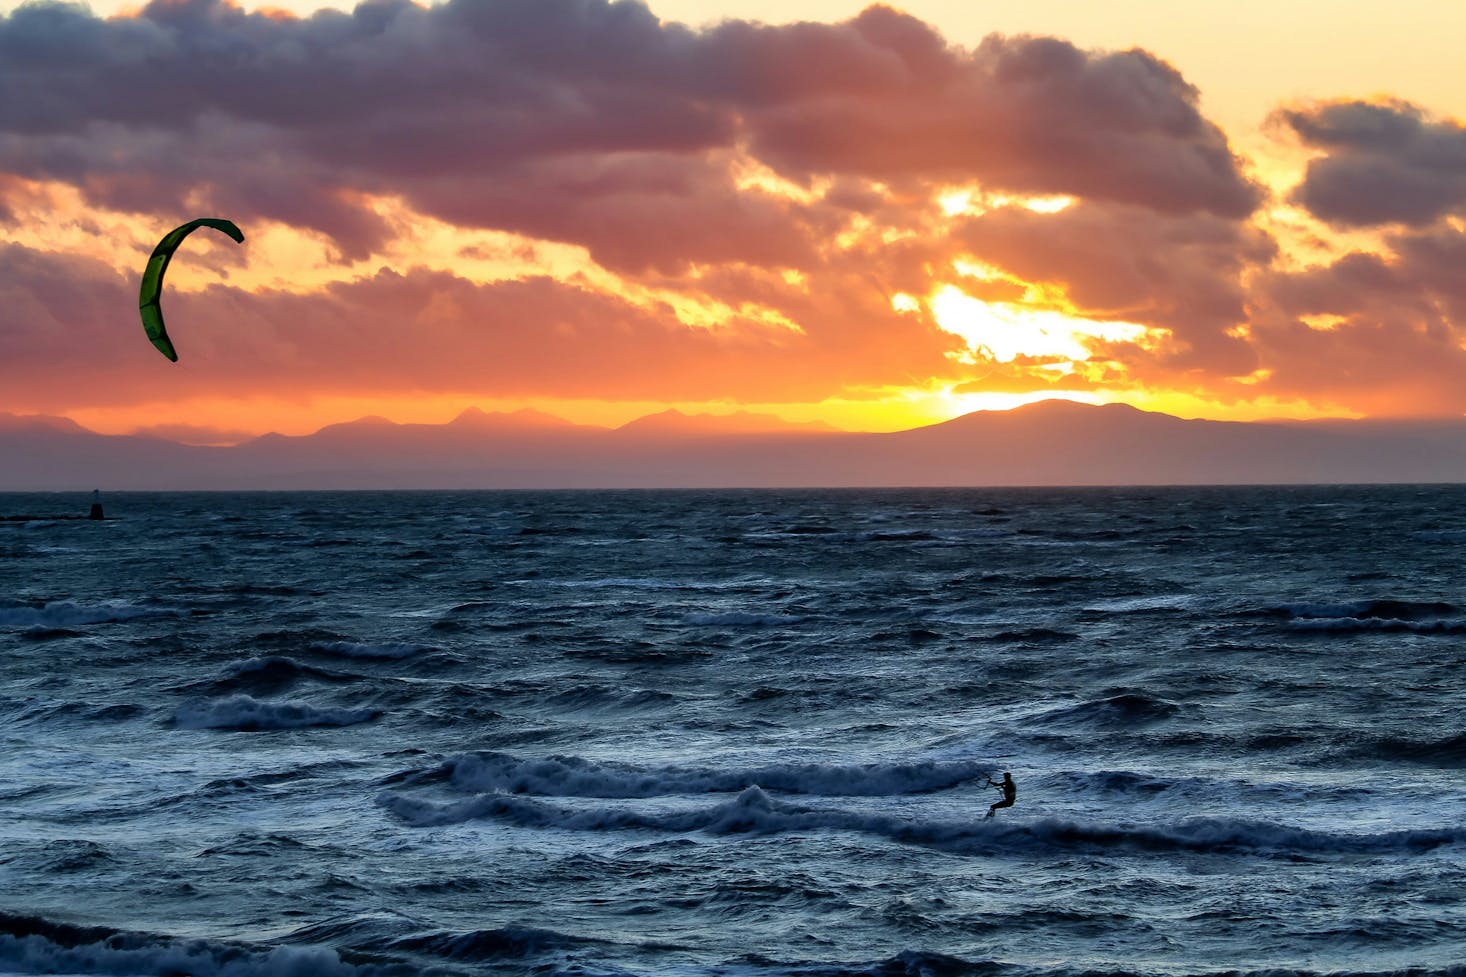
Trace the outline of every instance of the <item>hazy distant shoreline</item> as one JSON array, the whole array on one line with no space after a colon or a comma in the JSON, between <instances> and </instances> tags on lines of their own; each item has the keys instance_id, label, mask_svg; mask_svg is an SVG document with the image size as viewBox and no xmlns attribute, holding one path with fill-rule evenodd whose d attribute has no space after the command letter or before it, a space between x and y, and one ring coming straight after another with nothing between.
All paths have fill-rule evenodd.
<instances>
[{"instance_id":1,"label":"hazy distant shoreline","mask_svg":"<svg viewBox=\"0 0 1466 977\"><path fill-rule=\"evenodd\" d=\"M1038 487L1046 486L1432 484L1466 482L1466 420L1418 421L1233 422L1187 420L1119 405L1095 406L1053 400L1006 412L976 412L944 423L893 433L855 433L796 426L751 429L719 419L663 414L616 429L585 427L544 415L466 413L447 425L397 424L377 418L331 426L307 436L266 435L231 447L196 447L154 437L96 434L60 418L0 416L0 491L189 490L504 489Z\"/></svg>"}]
</instances>

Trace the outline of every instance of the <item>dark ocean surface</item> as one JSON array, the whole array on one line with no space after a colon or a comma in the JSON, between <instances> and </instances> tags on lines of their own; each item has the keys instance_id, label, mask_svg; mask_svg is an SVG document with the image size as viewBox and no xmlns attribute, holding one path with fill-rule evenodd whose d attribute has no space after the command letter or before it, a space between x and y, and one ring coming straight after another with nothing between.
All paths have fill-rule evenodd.
<instances>
[{"instance_id":1,"label":"dark ocean surface","mask_svg":"<svg viewBox=\"0 0 1466 977\"><path fill-rule=\"evenodd\" d=\"M111 520L0 522L0 973L345 977L358 974L725 975L756 977L1286 973L1466 973L1466 570L1466 489L1455 487L719 492L120 494L104 498ZM0 514L85 512L86 496L1 495ZM997 794L985 780L1014 773L1018 804L982 820Z\"/></svg>"}]
</instances>

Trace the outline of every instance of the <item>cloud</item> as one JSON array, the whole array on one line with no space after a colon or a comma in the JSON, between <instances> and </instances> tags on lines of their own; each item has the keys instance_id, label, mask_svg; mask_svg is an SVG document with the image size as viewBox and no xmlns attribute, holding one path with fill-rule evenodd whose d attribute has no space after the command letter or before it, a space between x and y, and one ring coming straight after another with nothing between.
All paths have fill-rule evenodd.
<instances>
[{"instance_id":1,"label":"cloud","mask_svg":"<svg viewBox=\"0 0 1466 977\"><path fill-rule=\"evenodd\" d=\"M1252 339L1270 372L1260 389L1339 403L1373 415L1459 414L1466 409L1466 292L1458 273L1466 254L1466 235L1452 229L1390 235L1391 254L1349 253L1332 262L1294 272L1275 271L1257 281Z\"/></svg>"},{"instance_id":2,"label":"cloud","mask_svg":"<svg viewBox=\"0 0 1466 977\"><path fill-rule=\"evenodd\" d=\"M4 388L13 395L29 385L27 378L37 378L39 387L65 380L64 370L56 370L56 364L93 357L114 344L106 329L130 318L135 320L139 336L143 333L138 319L136 284L127 281L105 264L92 258L34 251L18 245L0 242L0 308L5 308L3 339ZM24 404L24 398L18 396L13 403Z\"/></svg>"},{"instance_id":3,"label":"cloud","mask_svg":"<svg viewBox=\"0 0 1466 977\"><path fill-rule=\"evenodd\" d=\"M1356 227L1390 224L1424 227L1447 214L1466 212L1466 129L1452 121L1433 118L1421 107L1397 100L1374 102L1353 100L1328 102L1303 108L1281 110L1272 117L1273 124L1291 130L1304 144L1325 154L1309 163L1304 181L1293 193L1293 199L1319 218L1339 225Z\"/></svg>"},{"instance_id":4,"label":"cloud","mask_svg":"<svg viewBox=\"0 0 1466 977\"><path fill-rule=\"evenodd\" d=\"M1022 192L1064 193L1169 212L1244 219L1262 199L1219 130L1199 113L1196 91L1172 67L1145 52L1087 53L1056 39L991 37L972 52L949 45L927 24L883 6L842 23L765 26L732 21L701 32L662 22L638 3L601 0L459 0L423 7L401 0L371 0L348 14L325 10L304 19L246 13L219 0L154 0L137 16L99 20L78 7L46 2L24 4L0 23L0 174L70 182L97 205L174 216L210 209L244 223L271 219L326 236L344 259L362 259L393 233L365 202L383 194L465 227L505 229L585 246L610 268L661 274L715 261L808 266L820 240L814 230L848 217L859 198L849 189L799 202L739 186L731 161L748 157L803 185L839 179L932 187L956 179Z\"/></svg>"},{"instance_id":5,"label":"cloud","mask_svg":"<svg viewBox=\"0 0 1466 977\"><path fill-rule=\"evenodd\" d=\"M816 97L796 97L806 89L791 83L788 95L747 109L754 153L779 170L804 177L828 173L858 174L875 179L974 179L992 187L1031 193L1061 193L1144 206L1171 213L1207 212L1235 219L1247 217L1262 200L1262 191L1245 177L1222 132L1199 113L1196 92L1173 67L1145 52L1087 53L1060 39L990 36L971 54L947 47L919 21L876 6L838 28L847 49L845 70L825 70L825 58L788 57L809 74L847 82L842 87L829 80ZM862 69L876 54L883 55L883 71ZM737 25L724 30L743 34L750 29Z\"/></svg>"},{"instance_id":6,"label":"cloud","mask_svg":"<svg viewBox=\"0 0 1466 977\"><path fill-rule=\"evenodd\" d=\"M1452 228L1438 228L1427 231L1394 235L1388 239L1402 266L1407 269L1413 286L1436 299L1450 320L1466 329L1466 257L1466 233Z\"/></svg>"},{"instance_id":7,"label":"cloud","mask_svg":"<svg viewBox=\"0 0 1466 977\"><path fill-rule=\"evenodd\" d=\"M178 399L202 395L393 394L440 391L489 395L652 400L816 401L840 392L844 384L874 384L943 371L950 338L927 324L898 315L876 290L837 300L846 327L800 333L737 313L715 330L684 324L667 305L640 306L613 295L544 277L481 284L441 270L387 270L312 292L252 291L220 285L165 294L164 306L181 362L170 365L148 345L136 315L136 284L96 261L0 243L0 300L8 310L7 353L3 403L50 410Z\"/></svg>"},{"instance_id":8,"label":"cloud","mask_svg":"<svg viewBox=\"0 0 1466 977\"><path fill-rule=\"evenodd\" d=\"M831 219L789 199L733 186L729 161L693 160L650 154L610 156L588 155L557 159L489 177L464 176L417 183L413 203L424 213L461 226L491 227L543 239L573 242L585 246L594 260L607 269L626 274L679 274L695 264L741 263L777 267L807 267L814 263L818 242L813 225Z\"/></svg>"}]
</instances>

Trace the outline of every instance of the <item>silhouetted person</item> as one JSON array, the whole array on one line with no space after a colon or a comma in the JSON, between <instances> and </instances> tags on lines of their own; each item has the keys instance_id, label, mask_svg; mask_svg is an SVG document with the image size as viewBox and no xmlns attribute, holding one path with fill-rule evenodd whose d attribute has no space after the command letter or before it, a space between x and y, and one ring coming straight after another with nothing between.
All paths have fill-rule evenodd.
<instances>
[{"instance_id":1,"label":"silhouetted person","mask_svg":"<svg viewBox=\"0 0 1466 977\"><path fill-rule=\"evenodd\" d=\"M1013 806L1017 795L1016 785L1013 780L1010 772L1004 772L1002 783L996 783L988 777L987 784L994 787L1002 792L1003 796L1001 800L991 805L985 818L993 818L997 809Z\"/></svg>"},{"instance_id":2,"label":"silhouetted person","mask_svg":"<svg viewBox=\"0 0 1466 977\"><path fill-rule=\"evenodd\" d=\"M102 505L100 499L100 491L95 489L93 495L88 518L94 520L101 520L105 518Z\"/></svg>"}]
</instances>

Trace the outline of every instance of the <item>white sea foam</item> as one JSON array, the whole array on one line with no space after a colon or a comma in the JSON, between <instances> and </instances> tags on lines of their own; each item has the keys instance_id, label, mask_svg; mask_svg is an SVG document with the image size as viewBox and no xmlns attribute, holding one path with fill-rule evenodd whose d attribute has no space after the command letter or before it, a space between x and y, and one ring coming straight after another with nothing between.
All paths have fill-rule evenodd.
<instances>
[{"instance_id":1,"label":"white sea foam","mask_svg":"<svg viewBox=\"0 0 1466 977\"><path fill-rule=\"evenodd\" d=\"M121 602L112 602L94 605L83 605L68 601L46 603L43 607L0 607L0 626L39 627L56 628L105 623L114 623L149 617L176 616L180 613L172 609L142 606Z\"/></svg>"},{"instance_id":2,"label":"white sea foam","mask_svg":"<svg viewBox=\"0 0 1466 977\"><path fill-rule=\"evenodd\" d=\"M1306 619L1320 619L1371 618L1393 620L1411 620L1425 618L1438 618L1460 610L1454 605L1441 601L1409 601L1380 598L1337 602L1298 602L1282 604L1276 609L1292 617Z\"/></svg>"},{"instance_id":3,"label":"white sea foam","mask_svg":"<svg viewBox=\"0 0 1466 977\"><path fill-rule=\"evenodd\" d=\"M299 701L263 701L244 694L225 699L208 701L179 708L174 717L179 727L195 729L227 729L247 731L292 729L323 726L348 726L368 721L380 714L378 710L322 707Z\"/></svg>"},{"instance_id":4,"label":"white sea foam","mask_svg":"<svg viewBox=\"0 0 1466 977\"><path fill-rule=\"evenodd\" d=\"M690 613L683 619L689 624L695 626L738 627L767 627L798 623L806 619L801 616L744 612L725 612L721 613Z\"/></svg>"},{"instance_id":5,"label":"white sea foam","mask_svg":"<svg viewBox=\"0 0 1466 977\"><path fill-rule=\"evenodd\" d=\"M119 937L73 946L60 945L39 935L16 936L0 933L0 966L24 974L106 974L121 977L171 977L182 973L198 977L352 977L364 971L342 961L335 951L325 947L278 947L253 953L200 940L174 942L133 940Z\"/></svg>"},{"instance_id":6,"label":"white sea foam","mask_svg":"<svg viewBox=\"0 0 1466 977\"><path fill-rule=\"evenodd\" d=\"M685 581L647 578L615 577L584 580L559 580L554 583L562 587L576 589L634 589L657 590L693 589L710 589L708 585L692 581Z\"/></svg>"},{"instance_id":7,"label":"white sea foam","mask_svg":"<svg viewBox=\"0 0 1466 977\"><path fill-rule=\"evenodd\" d=\"M1406 632L1426 634L1456 634L1466 632L1466 619L1460 615L1461 607L1445 601L1426 601L1373 598L1349 601L1288 603L1267 609L1273 613L1279 613L1287 617L1286 626L1294 631L1347 633L1354 632Z\"/></svg>"},{"instance_id":8,"label":"white sea foam","mask_svg":"<svg viewBox=\"0 0 1466 977\"><path fill-rule=\"evenodd\" d=\"M1288 627L1300 631L1343 632L1379 631L1384 632L1408 632L1426 634L1456 634L1466 632L1466 619L1451 619L1416 621L1393 618L1368 617L1364 618L1348 617L1329 618L1315 617L1299 619L1289 622Z\"/></svg>"},{"instance_id":9,"label":"white sea foam","mask_svg":"<svg viewBox=\"0 0 1466 977\"><path fill-rule=\"evenodd\" d=\"M684 794L739 791L753 784L788 793L835 796L891 796L940 790L987 776L992 765L969 761L858 764L854 765L776 764L744 769L720 769L701 767L642 768L626 765L599 764L576 757L524 759L501 753L482 753L451 758L443 764L455 788L471 791L498 791L556 796L631 798Z\"/></svg>"},{"instance_id":10,"label":"white sea foam","mask_svg":"<svg viewBox=\"0 0 1466 977\"><path fill-rule=\"evenodd\" d=\"M232 662L225 666L225 672L232 676L242 676L275 670L290 671L304 670L304 666L294 660L284 656L273 655Z\"/></svg>"},{"instance_id":11,"label":"white sea foam","mask_svg":"<svg viewBox=\"0 0 1466 977\"><path fill-rule=\"evenodd\" d=\"M1107 599L1088 603L1085 609L1089 610L1116 613L1135 613L1151 611L1192 609L1200 605L1201 599L1194 595L1177 594Z\"/></svg>"},{"instance_id":12,"label":"white sea foam","mask_svg":"<svg viewBox=\"0 0 1466 977\"><path fill-rule=\"evenodd\" d=\"M1466 531L1458 530L1442 530L1440 531L1419 531L1411 534L1412 538L1433 542L1456 543L1466 542Z\"/></svg>"},{"instance_id":13,"label":"white sea foam","mask_svg":"<svg viewBox=\"0 0 1466 977\"><path fill-rule=\"evenodd\" d=\"M1350 602L1296 602L1279 605L1276 610L1293 617L1302 618L1336 618L1353 617L1367 610L1369 603L1365 601L1352 601Z\"/></svg>"},{"instance_id":14,"label":"white sea foam","mask_svg":"<svg viewBox=\"0 0 1466 977\"><path fill-rule=\"evenodd\" d=\"M311 650L343 657L367 659L401 659L439 650L436 646L410 643L361 643L345 641L316 642L309 646Z\"/></svg>"}]
</instances>

